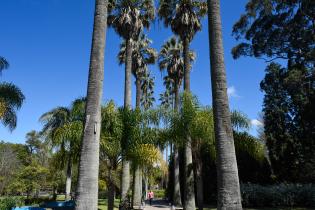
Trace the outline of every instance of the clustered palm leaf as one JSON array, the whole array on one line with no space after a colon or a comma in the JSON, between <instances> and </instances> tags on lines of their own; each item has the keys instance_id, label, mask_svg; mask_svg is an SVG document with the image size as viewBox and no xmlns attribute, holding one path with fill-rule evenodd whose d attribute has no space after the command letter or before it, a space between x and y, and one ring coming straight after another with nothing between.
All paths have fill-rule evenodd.
<instances>
[{"instance_id":1,"label":"clustered palm leaf","mask_svg":"<svg viewBox=\"0 0 315 210\"><path fill-rule=\"evenodd\" d=\"M17 124L17 120L16 111L20 109L25 99L25 97L22 92L18 87L11 83L3 82L4 83L0 83L0 120L4 126L7 126L11 131L15 129ZM9 68L9 64L7 60L4 58L0 56L0 73L4 70L8 68Z\"/></svg>"},{"instance_id":2,"label":"clustered palm leaf","mask_svg":"<svg viewBox=\"0 0 315 210\"><path fill-rule=\"evenodd\" d=\"M175 86L176 84L178 88L181 86L184 74L184 65L183 50L183 46L182 41L178 39L175 37L171 37L162 47L159 54L158 61L160 70L162 71L166 70L167 71L167 75L164 79L164 85L166 86L166 90L168 90L173 94L175 90ZM189 51L189 58L190 62L192 62L196 59L196 55L193 51Z\"/></svg>"},{"instance_id":3,"label":"clustered palm leaf","mask_svg":"<svg viewBox=\"0 0 315 210\"><path fill-rule=\"evenodd\" d=\"M207 5L206 1L198 0L161 0L158 11L159 17L163 20L165 27L171 26L172 31L177 35L183 40L187 39L191 41L196 33L201 30L201 23L200 18L206 14L207 9Z\"/></svg>"},{"instance_id":4,"label":"clustered palm leaf","mask_svg":"<svg viewBox=\"0 0 315 210\"><path fill-rule=\"evenodd\" d=\"M156 60L157 56L157 54L154 48L150 47L150 44L152 44L152 40L149 39L146 35L142 33L142 34L135 39L132 43L132 72L135 78L139 78L144 75L146 71L147 71L146 66L150 64L154 64ZM121 65L125 63L126 55L126 41L124 40L120 46L120 51L118 55L119 64Z\"/></svg>"},{"instance_id":5,"label":"clustered palm leaf","mask_svg":"<svg viewBox=\"0 0 315 210\"><path fill-rule=\"evenodd\" d=\"M143 75L141 83L141 92L142 90L141 99L141 106L145 109L143 110L147 110L152 107L155 100L154 95L154 77L152 77L149 71Z\"/></svg>"},{"instance_id":6,"label":"clustered palm leaf","mask_svg":"<svg viewBox=\"0 0 315 210\"><path fill-rule=\"evenodd\" d=\"M0 74L2 70L7 69L9 68L9 64L7 60L3 57L0 56Z\"/></svg>"},{"instance_id":7,"label":"clustered palm leaf","mask_svg":"<svg viewBox=\"0 0 315 210\"><path fill-rule=\"evenodd\" d=\"M109 7L108 24L115 29L118 34L126 40L132 39L136 39L144 28L149 28L151 22L154 18L155 15L154 2L153 0L109 0Z\"/></svg>"},{"instance_id":8,"label":"clustered palm leaf","mask_svg":"<svg viewBox=\"0 0 315 210\"><path fill-rule=\"evenodd\" d=\"M1 113L0 117L0 121L2 122L4 126L8 126L8 127L11 131L15 128L17 124L17 120L16 111L21 108L23 102L25 98L23 94L19 88L13 84L4 82L0 84L0 104L1 109L0 113Z\"/></svg>"},{"instance_id":9,"label":"clustered palm leaf","mask_svg":"<svg viewBox=\"0 0 315 210\"><path fill-rule=\"evenodd\" d=\"M43 124L43 128L42 132L46 137L46 141L54 148L62 154L60 156L63 160L61 166L64 168L65 158L70 155L73 160L77 162L80 148L80 142L82 137L83 127L83 120L85 103L85 99L81 98L74 101L70 108L66 107L58 107L44 114L40 118L40 120Z\"/></svg>"}]
</instances>

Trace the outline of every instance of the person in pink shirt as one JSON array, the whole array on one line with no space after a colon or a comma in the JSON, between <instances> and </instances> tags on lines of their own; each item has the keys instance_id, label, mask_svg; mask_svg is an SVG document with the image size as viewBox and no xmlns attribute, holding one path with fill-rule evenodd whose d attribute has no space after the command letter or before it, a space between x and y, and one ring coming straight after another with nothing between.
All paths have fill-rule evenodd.
<instances>
[{"instance_id":1,"label":"person in pink shirt","mask_svg":"<svg viewBox=\"0 0 315 210\"><path fill-rule=\"evenodd\" d=\"M152 201L154 197L154 194L152 190L150 190L149 194L148 192L148 197L150 204L151 205L152 205Z\"/></svg>"}]
</instances>

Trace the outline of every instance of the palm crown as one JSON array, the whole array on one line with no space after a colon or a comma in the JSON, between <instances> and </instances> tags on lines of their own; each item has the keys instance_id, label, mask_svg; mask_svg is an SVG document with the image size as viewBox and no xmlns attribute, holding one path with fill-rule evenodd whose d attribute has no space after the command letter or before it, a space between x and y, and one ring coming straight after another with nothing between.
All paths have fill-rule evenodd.
<instances>
[{"instance_id":1,"label":"palm crown","mask_svg":"<svg viewBox=\"0 0 315 210\"><path fill-rule=\"evenodd\" d=\"M141 78L147 71L147 65L152 64L154 64L157 58L157 54L154 48L150 47L150 45L152 42L145 34L141 34L136 40L132 42L132 72L136 79L137 78ZM124 64L126 57L126 41L123 41L120 46L120 51L118 55L119 64L121 65Z\"/></svg>"},{"instance_id":2,"label":"palm crown","mask_svg":"<svg viewBox=\"0 0 315 210\"><path fill-rule=\"evenodd\" d=\"M138 37L143 28L149 28L151 21L155 18L154 1L152 0L111 0L109 6L108 24L114 28L119 35L125 39L134 39Z\"/></svg>"},{"instance_id":3,"label":"palm crown","mask_svg":"<svg viewBox=\"0 0 315 210\"><path fill-rule=\"evenodd\" d=\"M159 64L159 67L161 71L166 70L168 75L168 76L164 78L169 81L167 82L173 84L168 86L174 86L174 84L178 85L178 87L181 85L184 73L184 60L182 54L183 56L183 46L181 41L175 37L172 37L163 45L159 54L158 60ZM190 50L189 55L190 62L194 61L196 57L195 52L191 51Z\"/></svg>"},{"instance_id":4,"label":"palm crown","mask_svg":"<svg viewBox=\"0 0 315 210\"><path fill-rule=\"evenodd\" d=\"M200 18L206 14L207 10L207 5L206 1L200 0L161 0L158 11L159 17L163 20L166 27L170 25L172 30L175 34L179 35L183 41L186 37L190 42L196 33L201 30L201 23Z\"/></svg>"}]
</instances>

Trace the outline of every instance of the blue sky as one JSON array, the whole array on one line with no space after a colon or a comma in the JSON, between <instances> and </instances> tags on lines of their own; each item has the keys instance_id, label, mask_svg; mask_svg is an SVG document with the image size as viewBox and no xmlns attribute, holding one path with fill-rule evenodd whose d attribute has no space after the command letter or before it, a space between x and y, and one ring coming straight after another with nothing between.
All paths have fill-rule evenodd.
<instances>
[{"instance_id":1,"label":"blue sky","mask_svg":"<svg viewBox=\"0 0 315 210\"><path fill-rule=\"evenodd\" d=\"M76 98L84 96L86 92L89 59L92 31L94 7L94 0L5 0L1 2L0 13L1 25L0 42L0 55L6 58L10 63L10 69L3 72L0 78L0 82L6 81L15 83L27 97L23 106L18 112L18 126L12 133L0 124L0 140L23 143L27 132L41 129L41 125L38 120L42 114L58 106L67 106ZM245 7L247 0L221 0L221 9L223 28L225 56L227 74L231 108L239 110L247 114L249 118L253 120L257 119L262 107L263 94L258 86L264 75L265 62L252 58L242 58L234 61L230 52L232 47L237 43L231 34L233 24L239 18ZM203 24L203 30L197 34L190 47L197 52L197 59L193 65L191 76L191 89L203 105L211 105L210 66L208 44L207 21L204 17ZM107 38L105 55L104 102L113 99L120 106L123 102L124 66L118 66L116 57L121 38L110 28L107 32ZM165 29L161 22L155 21L147 35L153 40L153 47L159 50L164 41L172 36L170 29ZM155 77L156 88L155 92L156 98L164 90L162 76L156 65L149 67ZM133 103L135 103L135 92L133 88ZM250 131L255 135L255 127Z\"/></svg>"}]
</instances>

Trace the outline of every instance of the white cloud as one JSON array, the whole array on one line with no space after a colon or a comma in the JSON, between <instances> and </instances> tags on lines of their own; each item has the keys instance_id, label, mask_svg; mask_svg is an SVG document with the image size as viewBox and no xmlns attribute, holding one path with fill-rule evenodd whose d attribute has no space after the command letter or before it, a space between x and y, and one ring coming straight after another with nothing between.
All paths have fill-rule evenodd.
<instances>
[{"instance_id":1,"label":"white cloud","mask_svg":"<svg viewBox=\"0 0 315 210\"><path fill-rule=\"evenodd\" d=\"M240 97L237 93L236 88L233 86L229 87L228 86L227 93L229 98L233 98L232 97L236 98L240 98Z\"/></svg>"},{"instance_id":2,"label":"white cloud","mask_svg":"<svg viewBox=\"0 0 315 210\"><path fill-rule=\"evenodd\" d=\"M260 121L256 119L252 119L254 120L251 120L251 125L255 126L256 127L262 127L264 125L263 122Z\"/></svg>"}]
</instances>

